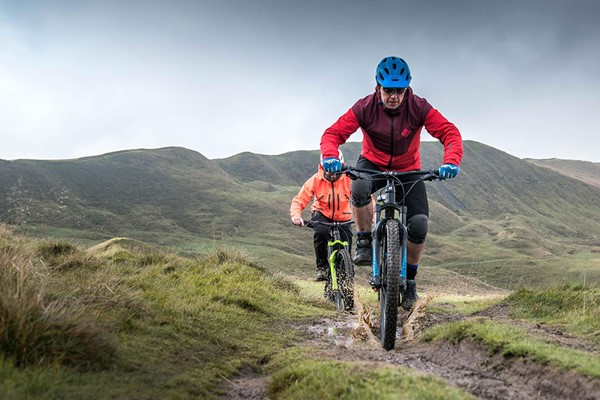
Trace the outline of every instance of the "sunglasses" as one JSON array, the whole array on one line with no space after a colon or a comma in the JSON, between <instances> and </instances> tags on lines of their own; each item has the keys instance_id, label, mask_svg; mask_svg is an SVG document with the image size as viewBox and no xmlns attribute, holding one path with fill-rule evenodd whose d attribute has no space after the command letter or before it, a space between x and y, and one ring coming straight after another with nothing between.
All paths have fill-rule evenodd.
<instances>
[{"instance_id":1,"label":"sunglasses","mask_svg":"<svg viewBox=\"0 0 600 400\"><path fill-rule=\"evenodd\" d=\"M395 93L398 95L401 95L405 93L406 88L388 88L382 87L383 92L389 95L391 95Z\"/></svg>"},{"instance_id":2,"label":"sunglasses","mask_svg":"<svg viewBox=\"0 0 600 400\"><path fill-rule=\"evenodd\" d=\"M332 173L328 172L324 172L324 178L330 181L335 181L339 179L342 175L342 173L340 172L336 172Z\"/></svg>"}]
</instances>

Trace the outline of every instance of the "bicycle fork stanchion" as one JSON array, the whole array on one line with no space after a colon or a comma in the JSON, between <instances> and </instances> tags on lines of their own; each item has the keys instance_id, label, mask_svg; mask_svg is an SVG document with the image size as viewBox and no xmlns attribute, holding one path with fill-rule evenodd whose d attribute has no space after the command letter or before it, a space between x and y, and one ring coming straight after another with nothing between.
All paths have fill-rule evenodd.
<instances>
[{"instance_id":1,"label":"bicycle fork stanchion","mask_svg":"<svg viewBox=\"0 0 600 400\"><path fill-rule=\"evenodd\" d=\"M402 231L400 232L401 236L400 240L401 240L400 247L402 254L400 274L400 288L405 290L407 283L407 239L408 233L406 224L407 206L400 206L401 225Z\"/></svg>"},{"instance_id":2,"label":"bicycle fork stanchion","mask_svg":"<svg viewBox=\"0 0 600 400\"><path fill-rule=\"evenodd\" d=\"M380 254L379 250L380 242L379 237L380 219L381 205L377 204L374 207L374 219L375 223L372 232L372 277L376 284L374 289L379 290L381 283Z\"/></svg>"}]
</instances>

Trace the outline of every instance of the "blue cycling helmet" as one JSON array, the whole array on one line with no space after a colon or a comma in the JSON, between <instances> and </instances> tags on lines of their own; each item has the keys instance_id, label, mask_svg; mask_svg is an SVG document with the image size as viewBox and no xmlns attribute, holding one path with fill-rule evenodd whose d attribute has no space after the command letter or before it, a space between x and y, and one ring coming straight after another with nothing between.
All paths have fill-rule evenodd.
<instances>
[{"instance_id":1,"label":"blue cycling helmet","mask_svg":"<svg viewBox=\"0 0 600 400\"><path fill-rule=\"evenodd\" d=\"M379 85L388 88L407 88L409 85L412 79L408 65L402 58L392 56L383 58L377 67L376 74L376 80Z\"/></svg>"}]
</instances>

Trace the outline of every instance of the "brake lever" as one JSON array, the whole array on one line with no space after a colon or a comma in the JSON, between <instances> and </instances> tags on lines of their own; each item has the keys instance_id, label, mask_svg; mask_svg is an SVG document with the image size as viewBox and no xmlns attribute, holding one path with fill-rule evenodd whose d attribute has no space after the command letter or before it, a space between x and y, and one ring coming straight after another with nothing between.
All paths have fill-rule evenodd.
<instances>
[{"instance_id":1,"label":"brake lever","mask_svg":"<svg viewBox=\"0 0 600 400\"><path fill-rule=\"evenodd\" d=\"M347 168L342 171L342 172L346 174L352 180L356 180L360 179L361 175L357 172L349 168Z\"/></svg>"},{"instance_id":2,"label":"brake lever","mask_svg":"<svg viewBox=\"0 0 600 400\"><path fill-rule=\"evenodd\" d=\"M437 180L441 180L439 181L446 180L446 178L440 175L438 170L431 170L429 174L424 177L424 180L432 181Z\"/></svg>"}]
</instances>

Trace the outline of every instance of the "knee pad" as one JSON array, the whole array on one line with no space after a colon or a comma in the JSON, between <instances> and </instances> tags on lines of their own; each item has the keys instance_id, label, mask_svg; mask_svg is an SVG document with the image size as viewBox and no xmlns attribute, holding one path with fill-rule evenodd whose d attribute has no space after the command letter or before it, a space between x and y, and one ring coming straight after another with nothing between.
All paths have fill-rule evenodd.
<instances>
[{"instance_id":1,"label":"knee pad","mask_svg":"<svg viewBox=\"0 0 600 400\"><path fill-rule=\"evenodd\" d=\"M352 181L351 186L351 194L352 192L351 200L351 204L355 207L363 207L371 204L371 184L370 180L364 179L361 179Z\"/></svg>"},{"instance_id":2,"label":"knee pad","mask_svg":"<svg viewBox=\"0 0 600 400\"><path fill-rule=\"evenodd\" d=\"M363 198L352 195L351 200L351 205L355 207L360 208L370 205L372 200L370 196L366 197L368 198Z\"/></svg>"},{"instance_id":3,"label":"knee pad","mask_svg":"<svg viewBox=\"0 0 600 400\"><path fill-rule=\"evenodd\" d=\"M417 244L421 244L425 242L428 230L428 217L423 214L418 214L411 217L407 224L408 234L408 240L413 243Z\"/></svg>"}]
</instances>

